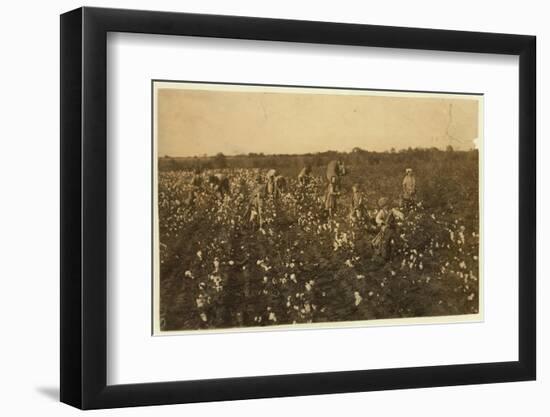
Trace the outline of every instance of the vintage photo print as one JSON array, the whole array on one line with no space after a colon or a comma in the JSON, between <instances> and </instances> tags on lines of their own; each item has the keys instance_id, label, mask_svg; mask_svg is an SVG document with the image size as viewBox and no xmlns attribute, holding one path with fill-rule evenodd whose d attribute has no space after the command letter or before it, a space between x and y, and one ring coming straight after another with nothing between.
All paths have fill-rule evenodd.
<instances>
[{"instance_id":1,"label":"vintage photo print","mask_svg":"<svg viewBox=\"0 0 550 417\"><path fill-rule=\"evenodd\" d=\"M483 320L482 251L482 198L483 96L479 94L406 92L357 89L152 81L153 211L153 335L212 332L478 321Z\"/></svg>"}]
</instances>

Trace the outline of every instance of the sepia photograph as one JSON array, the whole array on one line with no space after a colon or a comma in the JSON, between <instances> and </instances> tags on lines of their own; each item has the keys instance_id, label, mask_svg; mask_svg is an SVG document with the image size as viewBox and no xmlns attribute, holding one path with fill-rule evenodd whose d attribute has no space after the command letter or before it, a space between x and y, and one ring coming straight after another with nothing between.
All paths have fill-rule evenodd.
<instances>
[{"instance_id":1,"label":"sepia photograph","mask_svg":"<svg viewBox=\"0 0 550 417\"><path fill-rule=\"evenodd\" d=\"M483 94L421 92L336 88L210 83L153 80L152 85L153 209L153 309L152 326L154 336L206 332L277 330L359 326L473 322L483 320L482 227Z\"/></svg>"}]
</instances>

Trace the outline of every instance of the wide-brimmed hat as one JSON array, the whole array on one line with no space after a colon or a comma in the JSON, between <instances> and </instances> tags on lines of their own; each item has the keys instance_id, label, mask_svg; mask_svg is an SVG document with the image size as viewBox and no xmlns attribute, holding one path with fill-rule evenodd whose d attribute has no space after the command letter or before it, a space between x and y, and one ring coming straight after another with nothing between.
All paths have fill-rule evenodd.
<instances>
[{"instance_id":1,"label":"wide-brimmed hat","mask_svg":"<svg viewBox=\"0 0 550 417\"><path fill-rule=\"evenodd\" d=\"M405 172L406 170L406 174L407 173L414 171L410 168L406 168Z\"/></svg>"}]
</instances>

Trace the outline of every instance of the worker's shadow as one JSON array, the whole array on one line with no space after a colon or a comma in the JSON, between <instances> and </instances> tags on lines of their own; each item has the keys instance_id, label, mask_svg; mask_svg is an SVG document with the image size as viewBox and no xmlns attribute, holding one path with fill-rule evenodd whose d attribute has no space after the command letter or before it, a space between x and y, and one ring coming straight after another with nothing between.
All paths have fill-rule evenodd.
<instances>
[{"instance_id":1,"label":"worker's shadow","mask_svg":"<svg viewBox=\"0 0 550 417\"><path fill-rule=\"evenodd\" d=\"M59 401L60 392L58 387L50 386L48 387L36 387L36 391L41 394L45 397L49 398L51 400L55 401Z\"/></svg>"}]
</instances>

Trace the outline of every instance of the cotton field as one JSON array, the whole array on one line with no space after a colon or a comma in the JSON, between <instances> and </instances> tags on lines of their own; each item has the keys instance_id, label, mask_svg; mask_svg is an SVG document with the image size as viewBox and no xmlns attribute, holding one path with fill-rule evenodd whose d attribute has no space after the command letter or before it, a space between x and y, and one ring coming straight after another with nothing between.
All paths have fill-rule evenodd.
<instances>
[{"instance_id":1,"label":"cotton field","mask_svg":"<svg viewBox=\"0 0 550 417\"><path fill-rule=\"evenodd\" d=\"M391 256L383 259L374 252L372 242L378 231L374 220L378 210L377 201L386 196L396 205L405 164L367 166L350 164L348 176L343 177L335 213L329 218L323 204L327 184L320 167L314 169L308 184L300 184L294 169L282 170L287 182L285 189L275 198L266 195L262 202L262 225L251 219L251 200L259 178L265 175L265 169L247 168L228 168L221 170L202 170L198 186L193 170L168 170L159 172L158 185L160 300L160 324L162 330L193 330L383 319L473 314L479 311L479 289L480 273L477 162L422 163L412 160L407 165L414 165L419 190L414 207L401 208L404 217L398 221L391 242ZM351 184L359 184L364 197L364 209L359 218L350 216ZM215 174L222 174L229 180L230 192L222 196L215 192L206 179Z\"/></svg>"}]
</instances>

